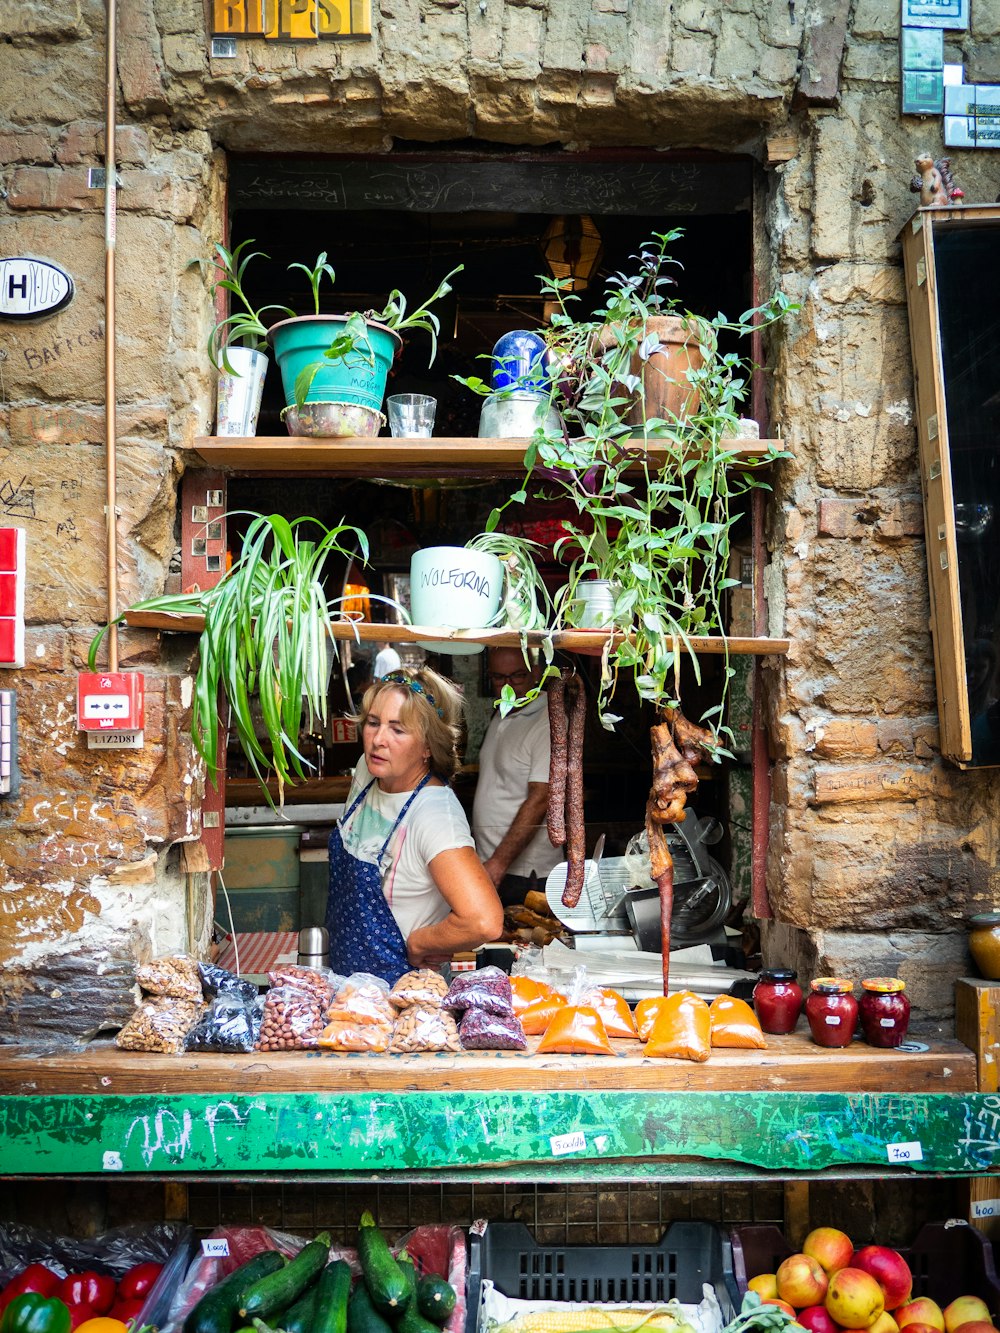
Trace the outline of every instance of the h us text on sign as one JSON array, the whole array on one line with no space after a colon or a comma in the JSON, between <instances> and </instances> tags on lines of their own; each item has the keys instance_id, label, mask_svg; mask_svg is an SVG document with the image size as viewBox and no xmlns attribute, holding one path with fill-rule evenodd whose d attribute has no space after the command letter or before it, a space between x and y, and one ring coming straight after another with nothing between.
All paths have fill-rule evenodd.
<instances>
[{"instance_id":1,"label":"h us text on sign","mask_svg":"<svg viewBox=\"0 0 1000 1333\"><path fill-rule=\"evenodd\" d=\"M282 41L301 41L371 37L371 0L213 0L213 36L255 38Z\"/></svg>"},{"instance_id":2,"label":"h us text on sign","mask_svg":"<svg viewBox=\"0 0 1000 1333\"><path fill-rule=\"evenodd\" d=\"M72 280L68 273L53 262L24 257L0 258L0 317L11 319L35 319L55 313L65 307L72 297L74 289Z\"/></svg>"}]
</instances>

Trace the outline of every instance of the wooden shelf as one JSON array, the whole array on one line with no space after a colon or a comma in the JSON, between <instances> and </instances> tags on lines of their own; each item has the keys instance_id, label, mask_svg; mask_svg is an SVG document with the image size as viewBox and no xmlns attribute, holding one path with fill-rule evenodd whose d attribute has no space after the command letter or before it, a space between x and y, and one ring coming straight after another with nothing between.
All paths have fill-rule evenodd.
<instances>
[{"instance_id":1,"label":"wooden shelf","mask_svg":"<svg viewBox=\"0 0 1000 1333\"><path fill-rule=\"evenodd\" d=\"M466 477L481 480L485 467L491 477L520 474L529 439L461 438L348 438L336 440L282 436L276 437L198 437L194 449L205 463L215 468L255 474L308 475L313 474L348 477L432 479ZM782 440L723 440L737 466L767 466L769 451L786 447ZM652 461L663 460L668 447L652 440L647 450Z\"/></svg>"},{"instance_id":2,"label":"wooden shelf","mask_svg":"<svg viewBox=\"0 0 1000 1333\"><path fill-rule=\"evenodd\" d=\"M451 641L457 643L477 643L494 647L518 647L521 640L517 631L506 629L487 629L469 630L438 627L339 622L333 625L333 639L367 642L416 643ZM699 655L745 655L758 656L787 654L791 641L787 639L704 636L690 639L693 650ZM192 633L200 633L204 627L204 618L200 614L130 611L125 613L124 619L129 628ZM599 654L610 636L605 630L562 630L551 633L553 646L558 650L594 655ZM525 636L529 646L541 646L547 635L542 631L528 631ZM615 640L620 641L623 636L615 635Z\"/></svg>"}]
</instances>

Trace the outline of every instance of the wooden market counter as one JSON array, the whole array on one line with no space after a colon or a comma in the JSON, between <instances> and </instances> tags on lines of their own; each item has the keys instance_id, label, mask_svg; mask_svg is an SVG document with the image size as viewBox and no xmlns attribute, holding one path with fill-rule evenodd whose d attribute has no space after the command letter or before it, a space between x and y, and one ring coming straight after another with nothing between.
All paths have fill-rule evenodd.
<instances>
[{"instance_id":1,"label":"wooden market counter","mask_svg":"<svg viewBox=\"0 0 1000 1333\"><path fill-rule=\"evenodd\" d=\"M643 1060L638 1043L618 1043L624 1053L612 1059L494 1052L407 1056L303 1052L272 1055L154 1055L120 1051L105 1040L79 1052L0 1051L0 1176L137 1173L168 1180L202 1173L267 1179L305 1171L324 1178L355 1179L387 1174L415 1179L534 1178L696 1179L769 1170L795 1175L912 1170L969 1176L989 1169L1000 1146L1000 1098L977 1092L976 1057L958 1041L935 1041L916 1052L878 1051L856 1042L845 1052L820 1050L804 1034L772 1039L767 1051L715 1051L708 1063Z\"/></svg>"}]
</instances>

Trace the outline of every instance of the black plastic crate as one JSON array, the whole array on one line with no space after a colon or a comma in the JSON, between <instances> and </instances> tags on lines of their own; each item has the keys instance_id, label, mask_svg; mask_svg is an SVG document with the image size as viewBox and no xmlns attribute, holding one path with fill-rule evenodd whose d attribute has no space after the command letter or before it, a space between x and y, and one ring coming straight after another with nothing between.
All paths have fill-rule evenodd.
<instances>
[{"instance_id":1,"label":"black plastic crate","mask_svg":"<svg viewBox=\"0 0 1000 1333\"><path fill-rule=\"evenodd\" d=\"M508 1298L577 1302L665 1302L673 1298L695 1305L703 1299L703 1283L713 1286L727 1323L741 1303L734 1276L729 1242L714 1224L701 1222L673 1222L657 1245L538 1245L523 1223L490 1223L482 1236L470 1235L468 1286L468 1332L474 1333L478 1322L481 1282L488 1278Z\"/></svg>"},{"instance_id":2,"label":"black plastic crate","mask_svg":"<svg viewBox=\"0 0 1000 1333\"><path fill-rule=\"evenodd\" d=\"M929 1297L943 1307L960 1295L975 1295L984 1300L993 1314L1000 1313L1000 1282L995 1271L992 1247L981 1233L963 1221L926 1223L909 1247L895 1247L909 1265L913 1276L913 1295ZM731 1235L733 1266L739 1293L746 1293L748 1279L759 1274L775 1272L779 1264L794 1251L778 1227L766 1225L749 1225L732 1229Z\"/></svg>"}]
</instances>

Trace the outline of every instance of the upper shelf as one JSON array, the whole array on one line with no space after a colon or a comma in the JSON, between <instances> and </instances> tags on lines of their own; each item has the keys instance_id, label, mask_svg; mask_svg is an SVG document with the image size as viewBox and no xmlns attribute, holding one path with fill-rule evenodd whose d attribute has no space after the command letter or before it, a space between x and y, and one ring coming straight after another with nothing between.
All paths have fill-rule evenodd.
<instances>
[{"instance_id":1,"label":"upper shelf","mask_svg":"<svg viewBox=\"0 0 1000 1333\"><path fill-rule=\"evenodd\" d=\"M529 439L461 438L440 437L407 439L394 437L323 439L283 436L275 437L198 437L194 449L207 464L236 472L335 475L362 477L458 477L481 478L485 467L491 477L521 473ZM766 466L770 450L784 448L782 440L742 440L723 440L723 447L732 454L734 466ZM653 462L661 462L668 452L666 444L651 440L646 451Z\"/></svg>"},{"instance_id":2,"label":"upper shelf","mask_svg":"<svg viewBox=\"0 0 1000 1333\"><path fill-rule=\"evenodd\" d=\"M458 643L475 643L496 647L519 647L521 642L519 631L509 629L467 629L342 621L333 624L333 639L369 642L391 642L414 643L449 640ZM734 655L785 655L791 646L789 639L707 636L689 639L693 651L700 655L720 655L728 652ZM194 633L200 633L204 627L204 618L201 614L140 611L125 612L124 620L128 627ZM601 653L610 633L600 630L562 630L551 632L552 647L566 651L595 655ZM529 646L540 647L548 635L543 631L526 631L524 635Z\"/></svg>"}]
</instances>

